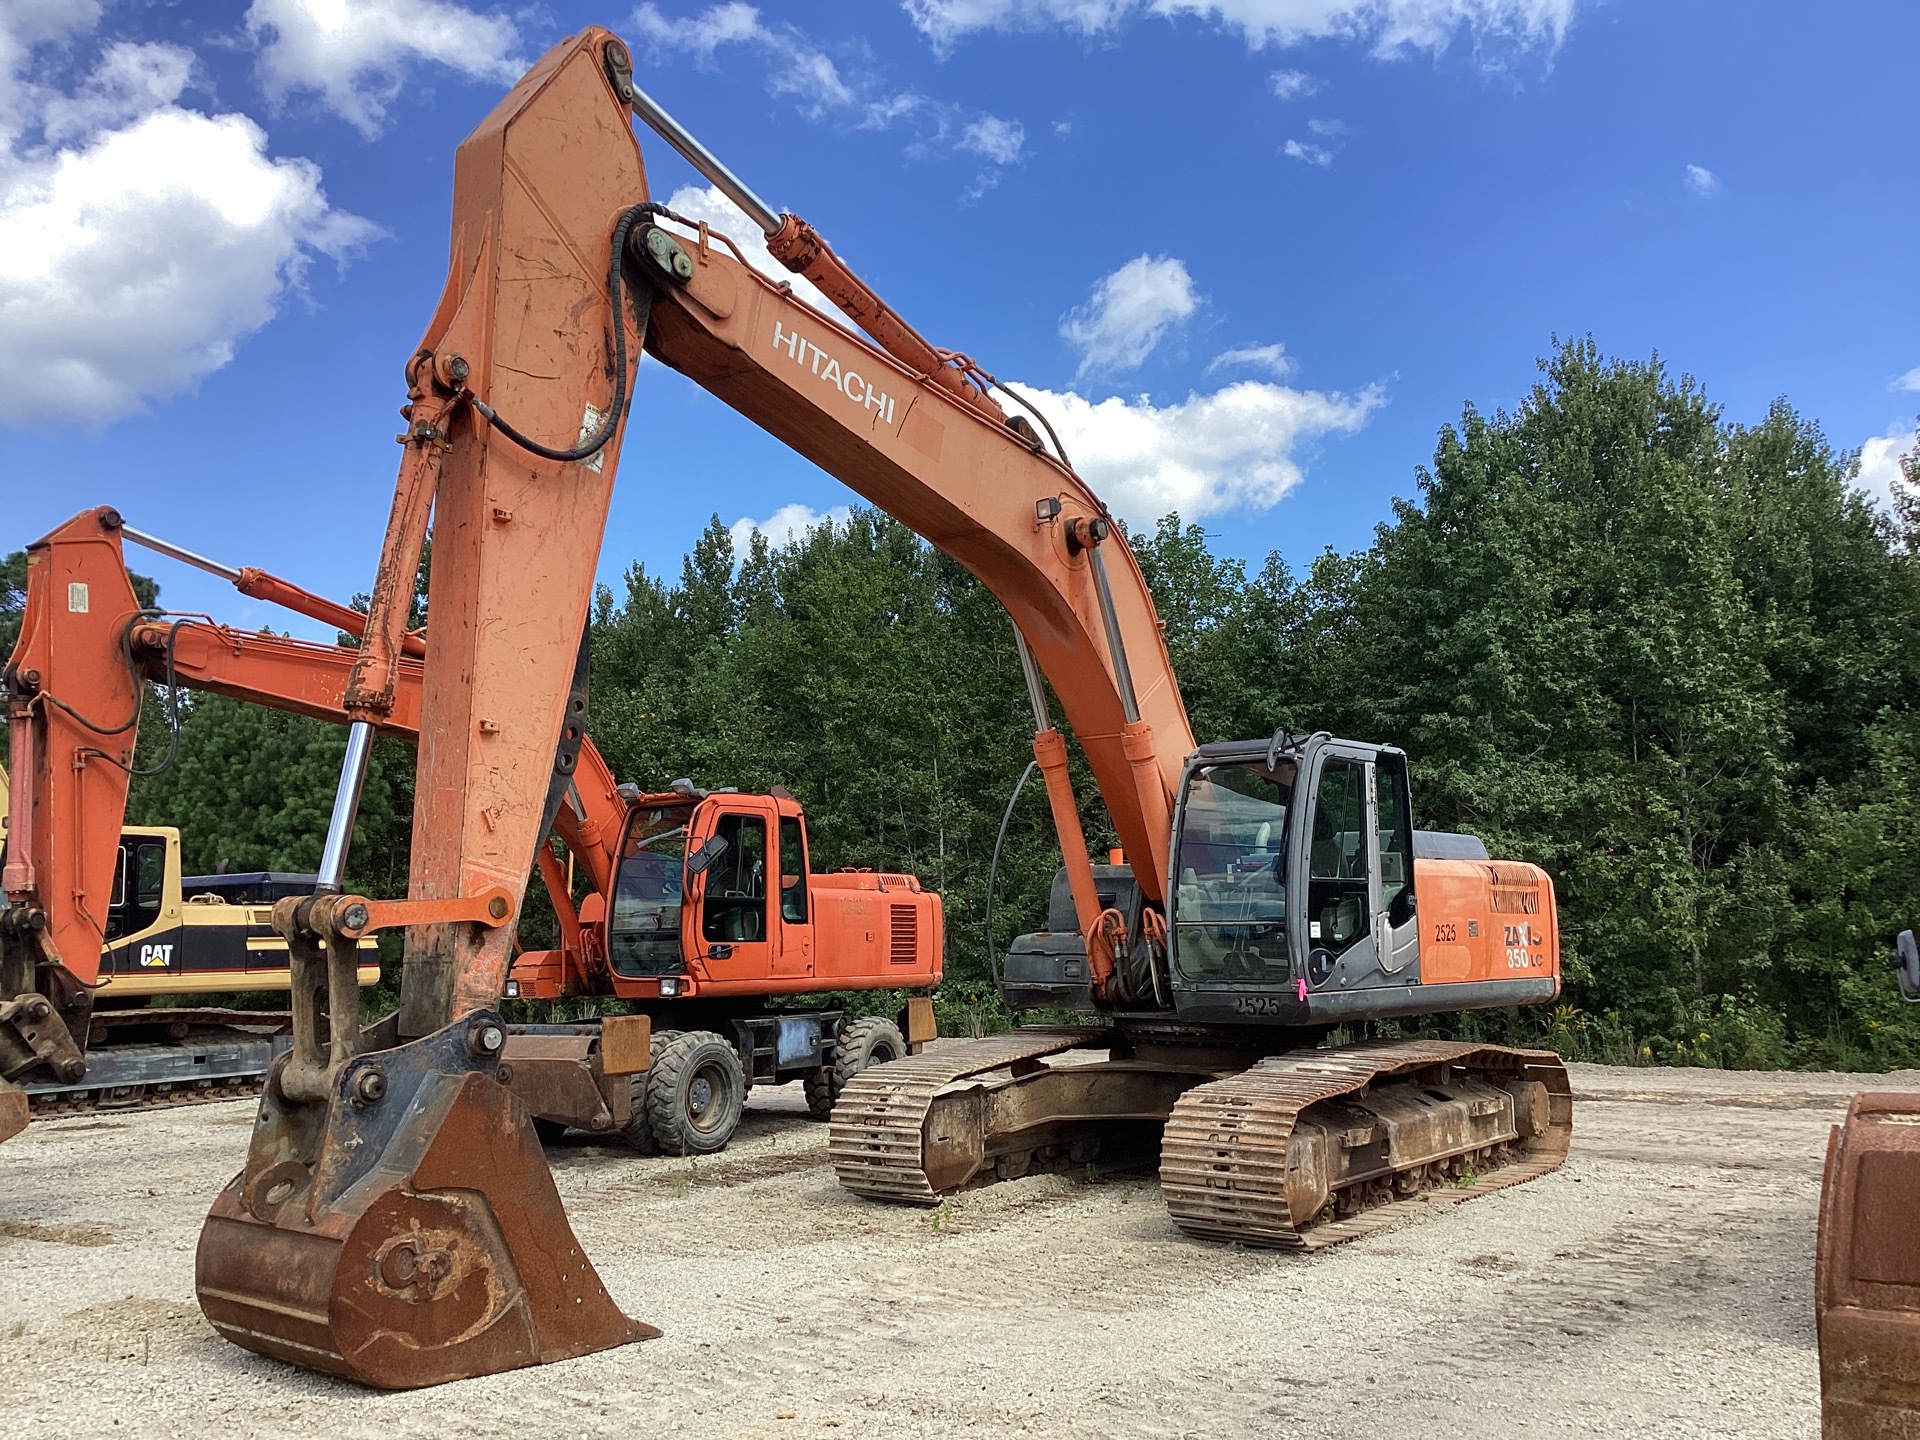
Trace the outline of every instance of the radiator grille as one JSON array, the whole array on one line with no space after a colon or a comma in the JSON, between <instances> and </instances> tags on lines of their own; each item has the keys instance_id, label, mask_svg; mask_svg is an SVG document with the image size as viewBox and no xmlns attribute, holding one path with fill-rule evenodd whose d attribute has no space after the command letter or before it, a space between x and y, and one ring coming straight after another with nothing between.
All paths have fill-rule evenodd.
<instances>
[{"instance_id":1,"label":"radiator grille","mask_svg":"<svg viewBox=\"0 0 1920 1440\"><path fill-rule=\"evenodd\" d=\"M1541 897L1537 873L1530 867L1495 863L1486 866L1491 882L1491 908L1496 913L1519 914L1538 914L1541 907Z\"/></svg>"},{"instance_id":2,"label":"radiator grille","mask_svg":"<svg viewBox=\"0 0 1920 1440\"><path fill-rule=\"evenodd\" d=\"M912 905L891 905L890 963L897 965L912 965L916 963L918 934L918 909Z\"/></svg>"}]
</instances>

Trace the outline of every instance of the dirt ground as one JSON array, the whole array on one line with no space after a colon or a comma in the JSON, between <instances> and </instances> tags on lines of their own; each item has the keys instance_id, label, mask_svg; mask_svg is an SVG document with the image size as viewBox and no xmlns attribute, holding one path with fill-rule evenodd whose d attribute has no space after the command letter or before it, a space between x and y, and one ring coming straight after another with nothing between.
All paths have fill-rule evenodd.
<instances>
[{"instance_id":1,"label":"dirt ground","mask_svg":"<svg viewBox=\"0 0 1920 1440\"><path fill-rule=\"evenodd\" d=\"M36 1123L0 1154L0 1404L13 1434L435 1436L943 1437L964 1434L1235 1437L1369 1434L1815 1436L1819 1424L1810 1288L1817 1187L1827 1128L1857 1088L1920 1089L1920 1074L1870 1077L1578 1068L1573 1155L1558 1173L1306 1259L1200 1243L1173 1230L1150 1175L1082 1181L1042 1176L964 1194L937 1213L884 1206L842 1194L796 1087L756 1094L734 1147L709 1160L647 1159L584 1142L549 1152L575 1226L615 1299L666 1337L559 1365L398 1396L371 1393L252 1356L215 1336L193 1302L192 1255L204 1209L243 1156L252 1102Z\"/></svg>"}]
</instances>

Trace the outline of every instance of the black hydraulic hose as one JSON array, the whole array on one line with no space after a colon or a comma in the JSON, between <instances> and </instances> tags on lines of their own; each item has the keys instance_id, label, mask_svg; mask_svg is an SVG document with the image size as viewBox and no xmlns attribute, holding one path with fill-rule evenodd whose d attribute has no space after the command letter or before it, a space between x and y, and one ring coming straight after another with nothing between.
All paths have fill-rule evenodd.
<instances>
[{"instance_id":1,"label":"black hydraulic hose","mask_svg":"<svg viewBox=\"0 0 1920 1440\"><path fill-rule=\"evenodd\" d=\"M612 344L615 360L614 392L611 406L597 434L568 449L549 447L524 435L476 395L471 399L474 406L493 428L528 452L549 460L568 462L587 460L603 448L616 434L627 405L628 371L623 302L622 263L628 233L639 218L652 212L653 206L638 204L623 212L614 229L607 284L612 320Z\"/></svg>"},{"instance_id":2,"label":"black hydraulic hose","mask_svg":"<svg viewBox=\"0 0 1920 1440\"><path fill-rule=\"evenodd\" d=\"M1004 841L1016 803L1025 785L1040 762L1036 759L1029 762L1012 792L1000 823L990 865L984 910L984 918L990 973L997 990L1001 980L996 954L996 943L992 922L993 899L998 866Z\"/></svg>"},{"instance_id":3,"label":"black hydraulic hose","mask_svg":"<svg viewBox=\"0 0 1920 1440\"><path fill-rule=\"evenodd\" d=\"M40 698L68 715L86 729L101 737L123 734L137 725L142 715L145 681L133 652L131 632L138 623L164 617L167 612L156 610L141 610L132 616L121 632L122 653L134 685L135 700L130 717L118 725L106 726L95 723L70 704L48 690L41 692ZM169 628L167 643L167 717L170 733L168 751L159 766L150 770L140 770L123 764L101 751L90 751L136 777L156 775L171 767L177 757L180 738L179 693L175 660L175 642L181 626L194 623L191 617L182 616L175 619Z\"/></svg>"},{"instance_id":4,"label":"black hydraulic hose","mask_svg":"<svg viewBox=\"0 0 1920 1440\"><path fill-rule=\"evenodd\" d=\"M135 778L156 776L171 768L178 756L181 734L180 701L176 667L176 640L179 629L194 622L189 617L178 617L169 627L166 651L167 664L166 671L167 717L170 735L167 752L156 767L144 770L128 767L128 775ZM130 656L131 646L131 625L127 631L127 646Z\"/></svg>"}]
</instances>

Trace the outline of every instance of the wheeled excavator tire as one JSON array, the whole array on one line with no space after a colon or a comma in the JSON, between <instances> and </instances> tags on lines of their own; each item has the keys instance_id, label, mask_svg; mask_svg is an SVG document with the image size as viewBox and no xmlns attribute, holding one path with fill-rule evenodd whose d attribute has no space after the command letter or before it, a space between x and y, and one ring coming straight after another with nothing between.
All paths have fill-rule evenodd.
<instances>
[{"instance_id":1,"label":"wheeled excavator tire","mask_svg":"<svg viewBox=\"0 0 1920 1440\"><path fill-rule=\"evenodd\" d=\"M744 1109L746 1079L735 1044L712 1031L693 1031L678 1035L659 1050L650 1067L646 1088L646 1111L660 1151L677 1156L715 1153L725 1147L735 1133Z\"/></svg>"},{"instance_id":2,"label":"wheeled excavator tire","mask_svg":"<svg viewBox=\"0 0 1920 1440\"><path fill-rule=\"evenodd\" d=\"M908 1053L906 1041L896 1025L883 1017L869 1016L843 1022L836 1040L836 1059L833 1065L820 1067L806 1076L803 1083L809 1111L814 1119L827 1120L844 1089L853 1078L871 1066L897 1060Z\"/></svg>"},{"instance_id":3,"label":"wheeled excavator tire","mask_svg":"<svg viewBox=\"0 0 1920 1440\"><path fill-rule=\"evenodd\" d=\"M682 1032L676 1030L654 1031L650 1037L649 1070L629 1076L630 1092L630 1120L621 1132L624 1140L638 1155L651 1156L659 1154L661 1149L648 1112L647 1088L650 1077L659 1066L662 1052L667 1044L679 1038Z\"/></svg>"}]
</instances>

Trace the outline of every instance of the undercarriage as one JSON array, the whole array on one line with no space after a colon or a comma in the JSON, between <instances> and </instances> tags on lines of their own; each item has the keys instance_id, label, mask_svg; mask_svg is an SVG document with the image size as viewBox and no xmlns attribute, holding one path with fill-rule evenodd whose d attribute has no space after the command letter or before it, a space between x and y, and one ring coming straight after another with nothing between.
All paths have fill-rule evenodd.
<instances>
[{"instance_id":1,"label":"undercarriage","mask_svg":"<svg viewBox=\"0 0 1920 1440\"><path fill-rule=\"evenodd\" d=\"M1564 1066L1551 1052L1473 1043L1411 1040L1285 1051L1155 1043L1152 1037L1092 1029L1023 1029L1010 1035L955 1042L868 1072L849 1084L833 1114L829 1154L844 1187L874 1198L929 1205L960 1189L1037 1172L1156 1163L1174 1223L1196 1237L1309 1251L1363 1234L1407 1213L1403 1206L1464 1200L1544 1174L1565 1159L1571 1134L1571 1098Z\"/></svg>"}]
</instances>

